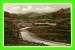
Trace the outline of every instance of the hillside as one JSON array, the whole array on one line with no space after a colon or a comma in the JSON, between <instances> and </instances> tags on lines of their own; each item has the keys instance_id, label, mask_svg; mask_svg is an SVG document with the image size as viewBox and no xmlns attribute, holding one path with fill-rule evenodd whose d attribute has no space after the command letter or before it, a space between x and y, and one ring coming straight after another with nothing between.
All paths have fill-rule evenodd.
<instances>
[{"instance_id":1,"label":"hillside","mask_svg":"<svg viewBox=\"0 0 75 50\"><path fill-rule=\"evenodd\" d=\"M71 12L70 8L62 9L64 8L61 9L57 11L52 13L53 18L58 19L60 19L71 18L71 14L70 10Z\"/></svg>"},{"instance_id":2,"label":"hillside","mask_svg":"<svg viewBox=\"0 0 75 50\"><path fill-rule=\"evenodd\" d=\"M15 13L14 15L9 13L10 12L4 12L4 46L45 46L45 45L41 43L37 43L26 41L22 39L21 34L17 25L19 25L16 23L20 20L15 18L16 17ZM21 23L20 21L19 23ZM22 20L22 19L21 18L21 20ZM16 22L16 20L17 20L17 21Z\"/></svg>"},{"instance_id":3,"label":"hillside","mask_svg":"<svg viewBox=\"0 0 75 50\"><path fill-rule=\"evenodd\" d=\"M10 14L10 13L5 11L4 14L4 44L5 46L9 46L10 44L10 46L14 45L18 46L16 45L23 46L21 45L27 46L31 45L32 46L37 46L41 45L42 46L46 46L44 44L36 43L32 42L24 41L21 36L20 33L19 29L22 28L30 26L32 26L34 27L27 30L31 32L34 34L38 37L42 38L43 39L55 41L60 42L67 43L71 43L71 15L70 8L65 8L67 9L62 9L55 11L57 12L52 12L41 14L35 13L34 11L34 13L20 14ZM40 24L34 24L37 23L56 23L56 26L51 26L47 24L42 24L38 25ZM49 26L47 27L41 27L43 26Z\"/></svg>"}]
</instances>

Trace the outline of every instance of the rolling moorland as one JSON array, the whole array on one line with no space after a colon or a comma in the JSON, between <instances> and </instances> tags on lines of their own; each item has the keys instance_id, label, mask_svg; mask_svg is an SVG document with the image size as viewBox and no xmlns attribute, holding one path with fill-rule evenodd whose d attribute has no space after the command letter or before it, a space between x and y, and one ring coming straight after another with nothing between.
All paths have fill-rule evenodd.
<instances>
[{"instance_id":1,"label":"rolling moorland","mask_svg":"<svg viewBox=\"0 0 75 50\"><path fill-rule=\"evenodd\" d=\"M36 43L27 41L22 39L21 34L19 29L21 28L28 27L28 26L32 28L27 29L28 31L32 33L36 36L41 38L44 39L52 41L60 42L67 43L71 44L71 15L70 8L65 8L67 9L61 9L55 12L44 13L40 14L38 13L32 12L25 14L14 14L4 11L4 45L7 46L45 46L45 44L41 43ZM34 24L37 23L57 23L55 24L57 25L53 26L46 24ZM47 26L45 27L42 26Z\"/></svg>"}]
</instances>

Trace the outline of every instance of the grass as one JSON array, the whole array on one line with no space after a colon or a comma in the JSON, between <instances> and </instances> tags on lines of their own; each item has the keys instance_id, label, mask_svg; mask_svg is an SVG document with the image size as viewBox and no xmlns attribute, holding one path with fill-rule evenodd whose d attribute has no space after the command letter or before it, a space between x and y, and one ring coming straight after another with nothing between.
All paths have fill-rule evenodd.
<instances>
[{"instance_id":1,"label":"grass","mask_svg":"<svg viewBox=\"0 0 75 50\"><path fill-rule=\"evenodd\" d=\"M4 46L47 46L45 44L41 43L37 43L31 42L24 40L19 36L21 36L19 30L19 29L16 24L15 24L10 20L6 20L5 18L4 25Z\"/></svg>"},{"instance_id":2,"label":"grass","mask_svg":"<svg viewBox=\"0 0 75 50\"><path fill-rule=\"evenodd\" d=\"M38 37L48 40L60 42L67 43L71 43L71 33L70 26L66 27L68 26L64 25L66 26L62 25L58 25L60 26L56 26L44 27L37 27L37 26L29 29L27 30L33 33Z\"/></svg>"}]
</instances>

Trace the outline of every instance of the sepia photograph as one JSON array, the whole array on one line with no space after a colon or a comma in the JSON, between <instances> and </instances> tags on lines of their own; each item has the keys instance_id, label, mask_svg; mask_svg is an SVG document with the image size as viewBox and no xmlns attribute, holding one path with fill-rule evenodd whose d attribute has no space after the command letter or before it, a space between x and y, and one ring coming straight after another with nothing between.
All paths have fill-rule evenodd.
<instances>
[{"instance_id":1,"label":"sepia photograph","mask_svg":"<svg viewBox=\"0 0 75 50\"><path fill-rule=\"evenodd\" d=\"M71 3L3 3L3 14L4 20L3 18L4 22L4 32L3 36L4 38L3 43L4 41L4 46L71 46L72 41L71 36L72 38L71 34L72 36L71 29L71 20L72 14L71 16L72 12L72 7Z\"/></svg>"}]
</instances>

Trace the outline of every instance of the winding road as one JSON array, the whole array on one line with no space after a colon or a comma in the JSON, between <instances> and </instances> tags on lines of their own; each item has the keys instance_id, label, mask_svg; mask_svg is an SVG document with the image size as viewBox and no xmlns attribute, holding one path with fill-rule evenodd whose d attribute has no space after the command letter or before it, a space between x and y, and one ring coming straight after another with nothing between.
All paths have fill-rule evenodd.
<instances>
[{"instance_id":1,"label":"winding road","mask_svg":"<svg viewBox=\"0 0 75 50\"><path fill-rule=\"evenodd\" d=\"M46 44L44 45L55 46L71 46L71 44L64 43L51 41L47 41L37 37L33 35L34 34L26 30L31 27L24 27L26 28L21 28L20 31L21 35L24 41L25 40L26 40L30 42L41 43ZM32 35L31 36L31 34L32 34Z\"/></svg>"}]
</instances>

